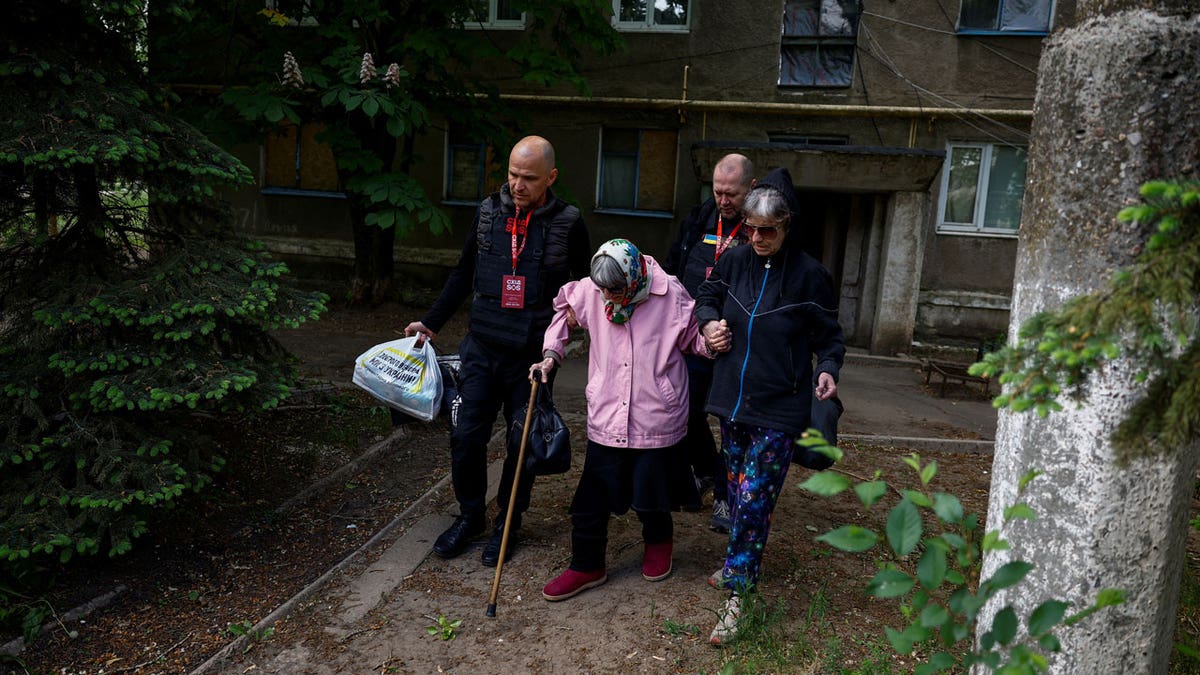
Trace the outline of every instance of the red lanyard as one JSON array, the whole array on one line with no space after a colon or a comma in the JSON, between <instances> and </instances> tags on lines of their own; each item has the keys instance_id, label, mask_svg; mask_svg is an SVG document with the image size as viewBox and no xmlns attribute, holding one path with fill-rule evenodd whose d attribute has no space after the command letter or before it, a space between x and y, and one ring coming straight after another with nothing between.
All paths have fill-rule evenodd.
<instances>
[{"instance_id":1,"label":"red lanyard","mask_svg":"<svg viewBox=\"0 0 1200 675\"><path fill-rule=\"evenodd\" d=\"M508 219L506 230L512 234L511 246L513 274L515 275L519 257L523 251L526 245L528 237L528 227L532 213L532 211L528 212L523 222L521 221L520 216L519 209L516 209L515 217ZM517 242L518 233L522 236L521 242L519 248Z\"/></svg>"},{"instance_id":2,"label":"red lanyard","mask_svg":"<svg viewBox=\"0 0 1200 675\"><path fill-rule=\"evenodd\" d=\"M728 238L722 238L722 219L718 214L717 233L717 239L716 248L714 254L714 264L718 261L720 257L730 244L738 232L743 221L739 220L738 224L734 227Z\"/></svg>"}]
</instances>

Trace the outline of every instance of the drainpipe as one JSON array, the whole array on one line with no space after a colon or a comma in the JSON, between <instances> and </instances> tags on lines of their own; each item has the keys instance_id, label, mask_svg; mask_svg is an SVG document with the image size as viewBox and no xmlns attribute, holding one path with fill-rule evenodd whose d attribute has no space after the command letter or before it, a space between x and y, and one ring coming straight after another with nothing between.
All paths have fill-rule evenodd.
<instances>
[{"instance_id":1,"label":"drainpipe","mask_svg":"<svg viewBox=\"0 0 1200 675\"><path fill-rule=\"evenodd\" d=\"M1017 109L860 105L840 105L744 101L686 100L686 84L684 99L621 97L594 97L520 94L501 94L500 99L515 103L531 103L573 106L590 106L638 108L643 109L670 109L733 112L747 112L765 114L816 116L868 116L914 118L963 115L972 115L1003 119L1027 121L1032 119L1032 110ZM171 89L216 93L225 90L224 86L199 84L168 84ZM482 99L486 94L475 94Z\"/></svg>"},{"instance_id":2,"label":"drainpipe","mask_svg":"<svg viewBox=\"0 0 1200 675\"><path fill-rule=\"evenodd\" d=\"M749 112L767 114L818 116L866 116L922 118L940 116L973 115L1014 120L1032 120L1032 110L983 108L967 108L861 105L841 105L740 101L694 100L623 97L594 97L516 94L501 94L500 99L515 103L532 103L571 106L577 105L653 109L681 108L700 111Z\"/></svg>"}]
</instances>

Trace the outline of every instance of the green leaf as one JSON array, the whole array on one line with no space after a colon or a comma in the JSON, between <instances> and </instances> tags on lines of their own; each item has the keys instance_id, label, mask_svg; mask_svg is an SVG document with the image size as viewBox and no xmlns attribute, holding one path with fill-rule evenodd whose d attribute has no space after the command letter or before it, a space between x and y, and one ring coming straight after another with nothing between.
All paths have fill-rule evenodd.
<instances>
[{"instance_id":1,"label":"green leaf","mask_svg":"<svg viewBox=\"0 0 1200 675\"><path fill-rule=\"evenodd\" d=\"M998 550L1009 550L1010 546L1008 542L1002 539L998 530L991 530L986 533L981 543L981 547L984 552L988 552Z\"/></svg>"},{"instance_id":2,"label":"green leaf","mask_svg":"<svg viewBox=\"0 0 1200 675\"><path fill-rule=\"evenodd\" d=\"M395 138L399 138L405 135L407 128L404 118L399 115L394 115L389 117L386 124L386 128L389 134Z\"/></svg>"},{"instance_id":3,"label":"green leaf","mask_svg":"<svg viewBox=\"0 0 1200 675\"><path fill-rule=\"evenodd\" d=\"M1000 645L1008 645L1014 638L1016 634L1018 626L1018 619L1015 611L1011 606L1007 606L994 616L992 627L993 636Z\"/></svg>"},{"instance_id":4,"label":"green leaf","mask_svg":"<svg viewBox=\"0 0 1200 675\"><path fill-rule=\"evenodd\" d=\"M929 631L917 624L911 624L902 632L895 631L889 627L885 627L885 632L891 645L896 652L902 655L911 654L914 644L922 642L929 637Z\"/></svg>"},{"instance_id":5,"label":"green leaf","mask_svg":"<svg viewBox=\"0 0 1200 675\"><path fill-rule=\"evenodd\" d=\"M954 657L946 652L938 652L932 656L927 663L919 665L914 671L914 675L930 675L950 669L957 663Z\"/></svg>"},{"instance_id":6,"label":"green leaf","mask_svg":"<svg viewBox=\"0 0 1200 675\"><path fill-rule=\"evenodd\" d=\"M902 499L892 510L888 518L886 529L888 543L897 556L902 557L908 555L916 546L919 542L922 531L922 522L916 507L907 499Z\"/></svg>"},{"instance_id":7,"label":"green leaf","mask_svg":"<svg viewBox=\"0 0 1200 675\"><path fill-rule=\"evenodd\" d=\"M932 461L922 469L920 473L921 480L923 485L928 485L932 480L936 474L938 469L936 461Z\"/></svg>"},{"instance_id":8,"label":"green leaf","mask_svg":"<svg viewBox=\"0 0 1200 675\"><path fill-rule=\"evenodd\" d=\"M1022 493L1029 483L1037 477L1043 475L1043 472L1035 469L1031 469L1024 474L1019 480L1018 487L1018 494Z\"/></svg>"},{"instance_id":9,"label":"green leaf","mask_svg":"<svg viewBox=\"0 0 1200 675\"><path fill-rule=\"evenodd\" d=\"M1062 620L1068 608L1068 603L1057 600L1047 600L1038 606L1030 615L1028 625L1028 630L1031 636L1039 636L1049 631Z\"/></svg>"},{"instance_id":10,"label":"green leaf","mask_svg":"<svg viewBox=\"0 0 1200 675\"><path fill-rule=\"evenodd\" d=\"M924 508L932 508L933 502L926 494L920 491L908 489L903 490L903 496L917 506Z\"/></svg>"},{"instance_id":11,"label":"green leaf","mask_svg":"<svg viewBox=\"0 0 1200 675\"><path fill-rule=\"evenodd\" d=\"M942 521L949 523L956 523L962 520L963 514L963 508L961 503L958 498L953 495L941 492L938 492L933 494L933 503L932 507L934 511Z\"/></svg>"},{"instance_id":12,"label":"green leaf","mask_svg":"<svg viewBox=\"0 0 1200 675\"><path fill-rule=\"evenodd\" d=\"M871 530L854 525L846 525L831 531L823 535L816 537L817 540L825 543L837 549L850 552L861 552L871 549L878 541L878 535Z\"/></svg>"},{"instance_id":13,"label":"green leaf","mask_svg":"<svg viewBox=\"0 0 1200 675\"><path fill-rule=\"evenodd\" d=\"M854 489L858 497L864 506L869 507L878 501L886 493L887 485L884 481L870 481L857 484Z\"/></svg>"},{"instance_id":14,"label":"green leaf","mask_svg":"<svg viewBox=\"0 0 1200 675\"><path fill-rule=\"evenodd\" d=\"M1118 605L1124 603L1126 598L1126 593L1124 590L1112 588L1106 588L1101 590L1098 594L1096 602L1096 606L1101 608Z\"/></svg>"},{"instance_id":15,"label":"green leaf","mask_svg":"<svg viewBox=\"0 0 1200 675\"><path fill-rule=\"evenodd\" d=\"M1007 563L999 568L985 583L992 589L997 590L1010 587L1023 580L1028 573L1033 569L1034 564L1024 561L1018 560Z\"/></svg>"},{"instance_id":16,"label":"green leaf","mask_svg":"<svg viewBox=\"0 0 1200 675\"><path fill-rule=\"evenodd\" d=\"M917 576L924 588L931 591L937 589L945 579L947 567L946 552L941 548L934 546L928 546L922 555L917 567Z\"/></svg>"},{"instance_id":17,"label":"green leaf","mask_svg":"<svg viewBox=\"0 0 1200 675\"><path fill-rule=\"evenodd\" d=\"M375 97L371 96L365 98L361 106L363 113L369 117L374 117L379 109L379 104Z\"/></svg>"},{"instance_id":18,"label":"green leaf","mask_svg":"<svg viewBox=\"0 0 1200 675\"><path fill-rule=\"evenodd\" d=\"M829 471L823 471L814 474L801 484L800 488L818 495L825 496L837 495L851 486L850 480L842 474Z\"/></svg>"},{"instance_id":19,"label":"green leaf","mask_svg":"<svg viewBox=\"0 0 1200 675\"><path fill-rule=\"evenodd\" d=\"M943 607L935 603L931 603L922 610L919 619L920 625L929 628L941 627L950 617L948 611Z\"/></svg>"},{"instance_id":20,"label":"green leaf","mask_svg":"<svg viewBox=\"0 0 1200 675\"><path fill-rule=\"evenodd\" d=\"M1003 513L1004 521L1008 522L1015 519L1035 520L1038 514L1029 506L1025 503L1017 503L1005 508Z\"/></svg>"},{"instance_id":21,"label":"green leaf","mask_svg":"<svg viewBox=\"0 0 1200 675\"><path fill-rule=\"evenodd\" d=\"M1062 647L1059 639L1051 633L1047 633L1038 638L1038 644L1045 650L1052 653L1060 652Z\"/></svg>"},{"instance_id":22,"label":"green leaf","mask_svg":"<svg viewBox=\"0 0 1200 675\"><path fill-rule=\"evenodd\" d=\"M909 592L914 586L914 579L907 574L895 569L884 569L877 573L868 584L866 588L867 593L876 597L884 598L901 596Z\"/></svg>"}]
</instances>

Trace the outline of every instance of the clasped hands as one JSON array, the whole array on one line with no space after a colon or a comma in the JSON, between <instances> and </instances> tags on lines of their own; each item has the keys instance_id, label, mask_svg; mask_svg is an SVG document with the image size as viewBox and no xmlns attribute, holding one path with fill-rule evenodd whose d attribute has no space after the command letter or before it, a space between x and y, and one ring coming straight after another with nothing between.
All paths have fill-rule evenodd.
<instances>
[{"instance_id":1,"label":"clasped hands","mask_svg":"<svg viewBox=\"0 0 1200 675\"><path fill-rule=\"evenodd\" d=\"M701 331L705 339L706 346L713 354L727 352L732 348L732 332L727 325L726 320L722 319L718 321L710 321L704 324Z\"/></svg>"}]
</instances>

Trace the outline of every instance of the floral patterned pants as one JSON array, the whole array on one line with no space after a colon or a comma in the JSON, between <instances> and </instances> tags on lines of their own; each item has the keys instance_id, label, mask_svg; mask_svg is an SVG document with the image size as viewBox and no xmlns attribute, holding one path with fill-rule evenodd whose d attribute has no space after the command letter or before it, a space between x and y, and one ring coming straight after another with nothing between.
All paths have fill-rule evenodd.
<instances>
[{"instance_id":1,"label":"floral patterned pants","mask_svg":"<svg viewBox=\"0 0 1200 675\"><path fill-rule=\"evenodd\" d=\"M771 516L783 486L795 446L795 436L783 431L729 421L723 418L720 422L723 450L726 462L731 523L723 572L728 586L736 591L752 588L758 582L763 551L769 532Z\"/></svg>"}]
</instances>

